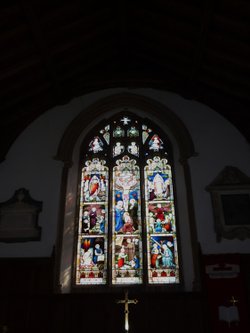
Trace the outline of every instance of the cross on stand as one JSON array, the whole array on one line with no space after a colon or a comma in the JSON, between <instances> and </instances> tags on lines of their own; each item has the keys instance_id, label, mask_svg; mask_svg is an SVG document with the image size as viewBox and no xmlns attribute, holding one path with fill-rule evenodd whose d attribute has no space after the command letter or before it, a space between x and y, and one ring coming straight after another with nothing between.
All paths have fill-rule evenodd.
<instances>
[{"instance_id":1,"label":"cross on stand","mask_svg":"<svg viewBox=\"0 0 250 333\"><path fill-rule=\"evenodd\" d=\"M234 305L240 301L236 299L235 299L233 295L230 301L233 305L234 306L236 306Z\"/></svg>"},{"instance_id":2,"label":"cross on stand","mask_svg":"<svg viewBox=\"0 0 250 333\"><path fill-rule=\"evenodd\" d=\"M128 333L129 331L129 304L137 304L138 302L137 298L132 300L128 299L128 292L126 289L125 294L125 299L121 300L116 300L117 304L124 304L124 308L125 324L125 332Z\"/></svg>"}]
</instances>

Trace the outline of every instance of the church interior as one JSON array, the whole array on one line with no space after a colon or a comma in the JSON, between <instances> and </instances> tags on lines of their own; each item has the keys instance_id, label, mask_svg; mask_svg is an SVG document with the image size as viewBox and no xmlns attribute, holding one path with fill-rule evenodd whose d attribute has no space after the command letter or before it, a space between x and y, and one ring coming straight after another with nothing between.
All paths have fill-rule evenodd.
<instances>
[{"instance_id":1,"label":"church interior","mask_svg":"<svg viewBox=\"0 0 250 333\"><path fill-rule=\"evenodd\" d=\"M0 333L31 332L139 332L147 329L151 331L181 333L187 329L195 333L244 333L250 330L250 73L250 3L246 0L197 1L173 0L146 2L95 3L91 1L3 0L0 6L1 25L0 83L1 117L0 128L0 282ZM132 241L140 244L136 253L140 258L140 279L132 275L120 275L122 262L116 251ZM92 263L98 273L87 279L85 266L81 264L85 243L102 239L105 266ZM129 211L126 195L140 206L129 214L140 226L116 232L118 194L122 197L125 213ZM98 211L98 220L107 219L106 231L83 231L83 207L90 212L93 207ZM84 187L93 178L94 164L105 158L94 175L100 188L105 174L107 179L105 196ZM174 259L172 264L164 263L162 251L158 264L152 261L153 241L161 249L166 248ZM117 179L120 171L131 167L138 171L137 185ZM165 167L158 171L157 182L152 169L157 162ZM171 208L162 219L159 210L160 205ZM154 187L154 197L149 194L151 181ZM157 217L160 222L160 232L155 227ZM132 131L142 134L141 142ZM173 219L167 228L166 216ZM150 229L150 218L155 214L155 219Z\"/></svg>"}]
</instances>

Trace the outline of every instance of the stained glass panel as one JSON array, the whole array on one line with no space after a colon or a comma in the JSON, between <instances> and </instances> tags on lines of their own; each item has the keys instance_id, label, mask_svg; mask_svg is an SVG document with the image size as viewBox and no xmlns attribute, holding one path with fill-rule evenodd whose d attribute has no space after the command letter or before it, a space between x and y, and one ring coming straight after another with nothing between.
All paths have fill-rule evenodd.
<instances>
[{"instance_id":1,"label":"stained glass panel","mask_svg":"<svg viewBox=\"0 0 250 333\"><path fill-rule=\"evenodd\" d=\"M119 126L118 126L114 129L113 133L113 137L118 138L124 137L125 133L125 131Z\"/></svg>"},{"instance_id":2,"label":"stained glass panel","mask_svg":"<svg viewBox=\"0 0 250 333\"><path fill-rule=\"evenodd\" d=\"M123 153L125 150L124 144L123 146L120 142L116 142L116 143L113 148L113 155L114 157L119 155Z\"/></svg>"},{"instance_id":3,"label":"stained glass panel","mask_svg":"<svg viewBox=\"0 0 250 333\"><path fill-rule=\"evenodd\" d=\"M157 152L161 149L163 149L163 143L161 139L160 139L158 135L152 135L154 136L150 139L149 144L149 149L155 151L153 152Z\"/></svg>"},{"instance_id":4,"label":"stained glass panel","mask_svg":"<svg viewBox=\"0 0 250 333\"><path fill-rule=\"evenodd\" d=\"M109 134L110 127L108 124L104 129L100 130L100 132L103 136L103 137L108 145L109 145L110 141L110 132Z\"/></svg>"},{"instance_id":5,"label":"stained glass panel","mask_svg":"<svg viewBox=\"0 0 250 333\"><path fill-rule=\"evenodd\" d=\"M132 141L128 146L127 150L128 150L129 153L135 156L139 156L139 148L137 144L135 144L137 143Z\"/></svg>"},{"instance_id":6,"label":"stained glass panel","mask_svg":"<svg viewBox=\"0 0 250 333\"><path fill-rule=\"evenodd\" d=\"M140 171L135 160L131 160L128 156L124 156L122 160L118 160L113 170L113 232L112 243L113 247L112 270L112 280L113 284L142 283L142 248L141 235L142 231L141 224L141 212L140 189Z\"/></svg>"},{"instance_id":7,"label":"stained glass panel","mask_svg":"<svg viewBox=\"0 0 250 333\"><path fill-rule=\"evenodd\" d=\"M90 142L89 147L89 151L93 151L93 153L97 153L101 151L103 151L103 144L99 137L94 137L94 139Z\"/></svg>"},{"instance_id":8,"label":"stained glass panel","mask_svg":"<svg viewBox=\"0 0 250 333\"><path fill-rule=\"evenodd\" d=\"M76 274L76 285L102 285L110 283L116 285L143 284L143 266L148 284L174 284L179 283L179 267L176 230L176 222L174 198L171 165L166 158L162 158L158 155L167 155L166 143L145 124L138 119L126 115L116 118L97 132L100 136L94 136L86 145L88 151L82 170L77 251ZM111 175L104 159L109 161ZM143 189L145 196L141 199L141 189ZM112 281L107 281L109 275Z\"/></svg>"},{"instance_id":9,"label":"stained glass panel","mask_svg":"<svg viewBox=\"0 0 250 333\"><path fill-rule=\"evenodd\" d=\"M145 125L142 125L142 140L143 144L144 144L148 137L150 132L152 132L152 130Z\"/></svg>"},{"instance_id":10,"label":"stained glass panel","mask_svg":"<svg viewBox=\"0 0 250 333\"><path fill-rule=\"evenodd\" d=\"M106 284L107 268L107 245L108 223L106 223L108 215L108 169L105 165L105 161L97 159L85 161L85 166L82 170L81 185L80 210L79 219L78 241L77 252L77 260L76 283L81 285L96 284Z\"/></svg>"},{"instance_id":11,"label":"stained glass panel","mask_svg":"<svg viewBox=\"0 0 250 333\"><path fill-rule=\"evenodd\" d=\"M179 283L179 271L177 245L176 232L174 203L171 168L167 160L156 156L152 159L147 160L147 165L145 168L145 178L146 184L145 188L146 208L146 213L148 241L148 283L154 284Z\"/></svg>"},{"instance_id":12,"label":"stained glass panel","mask_svg":"<svg viewBox=\"0 0 250 333\"><path fill-rule=\"evenodd\" d=\"M139 131L136 127L132 126L132 127L128 129L127 134L127 136L132 138L134 137L138 137L139 135Z\"/></svg>"},{"instance_id":13,"label":"stained glass panel","mask_svg":"<svg viewBox=\"0 0 250 333\"><path fill-rule=\"evenodd\" d=\"M125 116L120 120L123 124L124 125L128 125L131 121L131 119L126 116Z\"/></svg>"}]
</instances>

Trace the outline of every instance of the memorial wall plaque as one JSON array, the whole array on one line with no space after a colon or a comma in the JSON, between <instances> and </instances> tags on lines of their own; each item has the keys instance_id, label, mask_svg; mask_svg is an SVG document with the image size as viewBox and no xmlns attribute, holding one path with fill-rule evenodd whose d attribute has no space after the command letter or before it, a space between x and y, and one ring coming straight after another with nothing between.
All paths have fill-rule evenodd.
<instances>
[{"instance_id":1,"label":"memorial wall plaque","mask_svg":"<svg viewBox=\"0 0 250 333\"><path fill-rule=\"evenodd\" d=\"M42 202L32 199L30 195L28 190L22 188L15 191L15 192L12 198L5 202L0 203L0 242L18 242L37 241L41 239L41 228L38 224L38 216L42 209Z\"/></svg>"},{"instance_id":2,"label":"memorial wall plaque","mask_svg":"<svg viewBox=\"0 0 250 333\"><path fill-rule=\"evenodd\" d=\"M214 224L217 237L217 241L221 241L222 238L231 239L237 238L243 240L250 237L250 178L248 177L238 169L227 165L210 185L206 189L210 194L211 196L214 214Z\"/></svg>"}]
</instances>

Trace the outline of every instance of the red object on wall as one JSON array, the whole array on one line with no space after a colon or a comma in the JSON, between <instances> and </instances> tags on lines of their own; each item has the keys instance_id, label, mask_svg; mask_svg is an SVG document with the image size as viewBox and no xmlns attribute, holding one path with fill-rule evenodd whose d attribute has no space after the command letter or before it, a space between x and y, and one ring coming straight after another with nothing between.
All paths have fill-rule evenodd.
<instances>
[{"instance_id":1,"label":"red object on wall","mask_svg":"<svg viewBox=\"0 0 250 333\"><path fill-rule=\"evenodd\" d=\"M207 292L208 304L208 310L210 314L211 331L214 333L249 333L249 325L247 313L246 292L244 282L240 268L240 256L236 254L228 255L212 255L204 256L204 281Z\"/></svg>"}]
</instances>

